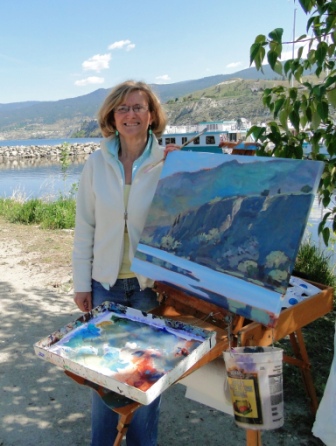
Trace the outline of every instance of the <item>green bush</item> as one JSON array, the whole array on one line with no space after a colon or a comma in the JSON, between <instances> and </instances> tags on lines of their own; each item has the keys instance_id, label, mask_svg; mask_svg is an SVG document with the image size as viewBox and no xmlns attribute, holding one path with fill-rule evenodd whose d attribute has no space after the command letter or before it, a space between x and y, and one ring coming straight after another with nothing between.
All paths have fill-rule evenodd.
<instances>
[{"instance_id":1,"label":"green bush","mask_svg":"<svg viewBox=\"0 0 336 446\"><path fill-rule=\"evenodd\" d=\"M31 224L37 224L46 229L70 229L74 228L75 222L75 217L76 205L74 199L61 197L57 200L52 202L46 202L40 199L34 199L21 202L14 199L0 198L0 214L12 223Z\"/></svg>"},{"instance_id":2,"label":"green bush","mask_svg":"<svg viewBox=\"0 0 336 446\"><path fill-rule=\"evenodd\" d=\"M294 275L296 274L311 281L334 287L336 286L336 278L334 269L332 268L330 260L332 254L328 254L326 250L321 250L317 247L308 241L301 244L296 260L294 271Z\"/></svg>"}]
</instances>

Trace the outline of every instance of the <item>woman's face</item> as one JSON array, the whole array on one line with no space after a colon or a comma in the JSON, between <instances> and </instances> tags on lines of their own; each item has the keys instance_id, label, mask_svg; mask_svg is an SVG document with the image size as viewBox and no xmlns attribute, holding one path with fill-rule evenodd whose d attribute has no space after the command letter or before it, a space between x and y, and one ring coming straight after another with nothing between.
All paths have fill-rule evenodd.
<instances>
[{"instance_id":1,"label":"woman's face","mask_svg":"<svg viewBox=\"0 0 336 446\"><path fill-rule=\"evenodd\" d=\"M148 108L148 99L146 93L140 91L136 91L129 94L125 99L114 111L115 126L121 136L125 138L144 137L142 138L147 139L147 131L149 126L152 122L152 115Z\"/></svg>"}]
</instances>

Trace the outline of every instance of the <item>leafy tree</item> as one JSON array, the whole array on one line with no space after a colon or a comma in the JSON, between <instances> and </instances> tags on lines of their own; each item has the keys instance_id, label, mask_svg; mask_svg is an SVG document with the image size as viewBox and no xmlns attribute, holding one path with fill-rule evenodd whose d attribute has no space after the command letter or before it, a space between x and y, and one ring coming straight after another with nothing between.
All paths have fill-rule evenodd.
<instances>
[{"instance_id":1,"label":"leafy tree","mask_svg":"<svg viewBox=\"0 0 336 446\"><path fill-rule=\"evenodd\" d=\"M249 132L262 143L262 148L258 151L258 155L291 158L304 158L304 146L311 147L310 159L323 160L325 164L325 169L321 180L319 192L324 207L326 211L319 225L319 232L322 233L325 244L327 245L331 234L326 220L332 218L332 231L336 233L336 206L333 200L336 184L336 131L335 124L332 118L332 111L336 106L336 0L298 0L302 8L307 15L307 23L306 32L312 34L301 36L293 42L282 42L283 29L278 28L270 32L267 37L259 34L250 48L250 63L254 62L257 69L262 71L262 64L266 58L274 72L287 78L291 83L287 87L279 86L265 89L263 93L263 104L272 112L273 120L267 123L267 127L253 126ZM282 47L283 43L300 44L296 57L281 63ZM316 81L312 82L303 77L306 72L314 73ZM321 154L321 144L326 148L328 155ZM308 45L307 56L303 57L304 45ZM273 148L269 150L269 142L273 143Z\"/></svg>"}]
</instances>

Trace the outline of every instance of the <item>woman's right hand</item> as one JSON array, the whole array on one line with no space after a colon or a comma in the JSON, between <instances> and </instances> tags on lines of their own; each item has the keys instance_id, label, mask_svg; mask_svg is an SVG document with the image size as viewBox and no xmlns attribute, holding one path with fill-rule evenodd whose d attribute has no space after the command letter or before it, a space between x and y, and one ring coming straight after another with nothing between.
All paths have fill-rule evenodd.
<instances>
[{"instance_id":1,"label":"woman's right hand","mask_svg":"<svg viewBox=\"0 0 336 446\"><path fill-rule=\"evenodd\" d=\"M74 297L74 301L78 307L82 312L88 312L92 310L92 296L91 291L87 291L89 292L76 292Z\"/></svg>"},{"instance_id":2,"label":"woman's right hand","mask_svg":"<svg viewBox=\"0 0 336 446\"><path fill-rule=\"evenodd\" d=\"M164 150L164 160L165 160L168 154L169 153L173 151L180 150L181 148L181 146L174 144L167 144Z\"/></svg>"}]
</instances>

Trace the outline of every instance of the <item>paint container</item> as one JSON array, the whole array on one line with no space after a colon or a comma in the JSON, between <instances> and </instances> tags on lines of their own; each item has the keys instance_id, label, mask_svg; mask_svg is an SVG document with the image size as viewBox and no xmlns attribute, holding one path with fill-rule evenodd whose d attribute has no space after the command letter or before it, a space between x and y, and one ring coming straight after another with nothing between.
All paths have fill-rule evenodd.
<instances>
[{"instance_id":1,"label":"paint container","mask_svg":"<svg viewBox=\"0 0 336 446\"><path fill-rule=\"evenodd\" d=\"M237 347L223 353L226 367L235 421L238 426L252 430L266 430L275 429L280 427L284 424L283 407L283 365L282 360L283 354L283 350L275 347Z\"/></svg>"}]
</instances>

